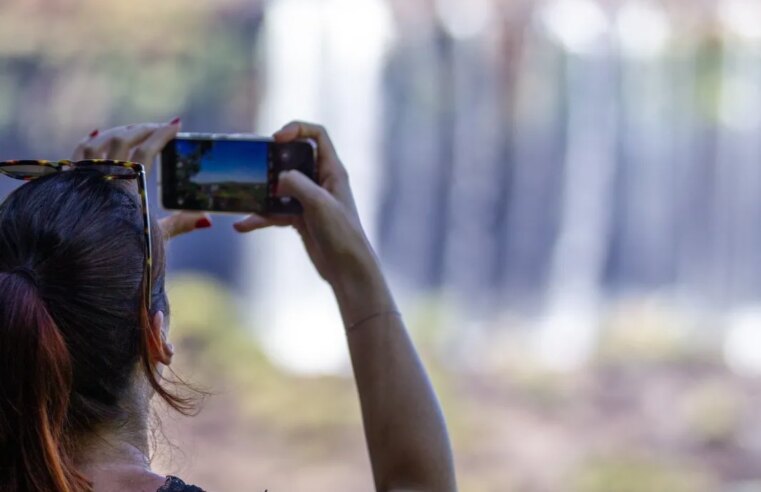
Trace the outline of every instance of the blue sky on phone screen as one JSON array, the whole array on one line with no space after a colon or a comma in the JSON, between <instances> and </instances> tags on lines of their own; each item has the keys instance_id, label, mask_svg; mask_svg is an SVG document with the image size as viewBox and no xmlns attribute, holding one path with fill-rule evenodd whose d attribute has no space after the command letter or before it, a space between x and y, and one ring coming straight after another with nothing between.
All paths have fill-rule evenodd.
<instances>
[{"instance_id":1,"label":"blue sky on phone screen","mask_svg":"<svg viewBox=\"0 0 761 492\"><path fill-rule=\"evenodd\" d=\"M200 173L194 177L193 181L200 184L228 182L253 183L267 183L268 142L223 140L214 142L212 149L204 156ZM185 141L179 140L177 144L177 152L180 159L194 150L197 144L191 141Z\"/></svg>"}]
</instances>

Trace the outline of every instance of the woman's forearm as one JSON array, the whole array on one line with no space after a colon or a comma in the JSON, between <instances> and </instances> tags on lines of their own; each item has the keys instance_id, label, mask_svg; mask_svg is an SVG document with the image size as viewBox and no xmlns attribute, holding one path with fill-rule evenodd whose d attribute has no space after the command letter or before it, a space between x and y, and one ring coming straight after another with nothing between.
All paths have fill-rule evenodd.
<instances>
[{"instance_id":1,"label":"woman's forearm","mask_svg":"<svg viewBox=\"0 0 761 492\"><path fill-rule=\"evenodd\" d=\"M449 491L456 490L452 456L445 423L435 394L400 316L393 314L395 303L379 268L374 267L362 278L356 278L334 288L347 330L347 337L360 400L366 437L377 491L402 490Z\"/></svg>"}]
</instances>

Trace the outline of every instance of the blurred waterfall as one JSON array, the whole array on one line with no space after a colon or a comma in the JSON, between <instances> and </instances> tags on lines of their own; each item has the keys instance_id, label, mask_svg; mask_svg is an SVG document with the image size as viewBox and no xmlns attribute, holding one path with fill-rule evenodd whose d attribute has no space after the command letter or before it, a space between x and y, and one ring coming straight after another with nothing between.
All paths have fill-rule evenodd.
<instances>
[{"instance_id":1,"label":"blurred waterfall","mask_svg":"<svg viewBox=\"0 0 761 492\"><path fill-rule=\"evenodd\" d=\"M351 175L359 209L370 237L374 236L376 193L378 116L380 112L379 85L383 48L392 31L386 5L379 0L281 0L272 4L267 13L263 38L266 64L265 92L257 126L260 133L271 133L293 119L317 122L328 128L336 146ZM249 247L244 248L248 298L258 300L247 308L254 326L262 327L260 333L265 348L276 361L293 370L307 372L331 372L344 370L349 367L341 321L330 288L316 275L294 230L273 230L248 238Z\"/></svg>"},{"instance_id":2,"label":"blurred waterfall","mask_svg":"<svg viewBox=\"0 0 761 492\"><path fill-rule=\"evenodd\" d=\"M720 263L725 266L723 278L717 280L724 290L722 298L725 302L734 301L745 303L754 301L761 290L761 230L758 220L761 216L761 122L761 68L758 62L761 52L761 46L741 38L731 38L724 43L719 116L724 125L719 135L717 149L718 170L717 183L719 202L722 208L718 213L720 243L719 247Z\"/></svg>"},{"instance_id":3,"label":"blurred waterfall","mask_svg":"<svg viewBox=\"0 0 761 492\"><path fill-rule=\"evenodd\" d=\"M553 360L562 348L569 364L588 350L600 324L600 312L621 302L651 300L698 314L731 313L726 324L740 327L730 346L755 346L751 334L761 288L761 3L754 0L709 0L702 2L563 0L296 0L201 2L190 10L175 2L162 3L145 35L124 40L144 11L103 3L96 10L79 1L60 11L13 0L0 3L0 158L62 158L91 129L182 116L184 129L191 131L254 131L265 134L296 117L327 125L352 176L362 215L403 303L430 297L473 322L456 328L463 333L503 329L502 314L537 329L540 350ZM239 290L247 311L271 353L287 365L305 370L335 370L347 364L337 313L327 287L316 277L292 231L273 231L241 237L230 229L231 217L216 217L214 232L192 234L171 244L169 271L199 270ZM2 179L0 191L7 192L20 184ZM175 34L163 44L154 42L170 30Z\"/></svg>"},{"instance_id":4,"label":"blurred waterfall","mask_svg":"<svg viewBox=\"0 0 761 492\"><path fill-rule=\"evenodd\" d=\"M542 350L548 361L558 361L563 357L569 357L568 363L584 358L596 340L597 323L594 317L599 310L601 280L603 275L611 233L616 155L617 130L615 65L610 48L604 45L600 52L592 55L571 57L566 61L567 115L565 160L563 164L564 186L562 190L561 221L552 257L548 284L547 319L542 340Z\"/></svg>"},{"instance_id":5,"label":"blurred waterfall","mask_svg":"<svg viewBox=\"0 0 761 492\"><path fill-rule=\"evenodd\" d=\"M593 305L610 297L657 293L723 306L746 301L761 293L759 232L751 224L761 217L759 158L759 38L743 11L733 6L729 30L719 39L668 15L658 1L630 0L606 11L591 0L557 0L526 9L515 9L464 38L440 22L433 6L425 19L415 18L417 30L406 30L402 18L399 38L386 63L385 96L384 184L380 235L384 257L415 286L457 291L464 305L550 309L556 304Z\"/></svg>"}]
</instances>

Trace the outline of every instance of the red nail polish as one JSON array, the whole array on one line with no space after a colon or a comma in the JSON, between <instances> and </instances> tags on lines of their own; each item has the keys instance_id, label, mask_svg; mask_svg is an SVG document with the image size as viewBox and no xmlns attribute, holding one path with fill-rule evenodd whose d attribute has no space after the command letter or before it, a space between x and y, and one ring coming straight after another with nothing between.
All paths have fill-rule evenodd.
<instances>
[{"instance_id":1,"label":"red nail polish","mask_svg":"<svg viewBox=\"0 0 761 492\"><path fill-rule=\"evenodd\" d=\"M90 138L94 138L95 137L99 134L99 130L98 129L94 129L89 135Z\"/></svg>"},{"instance_id":2,"label":"red nail polish","mask_svg":"<svg viewBox=\"0 0 761 492\"><path fill-rule=\"evenodd\" d=\"M181 119L179 116L171 120L170 123L172 125L176 125L180 123Z\"/></svg>"},{"instance_id":3,"label":"red nail polish","mask_svg":"<svg viewBox=\"0 0 761 492\"><path fill-rule=\"evenodd\" d=\"M212 227L212 223L209 219L204 217L198 220L195 225L196 229L203 229Z\"/></svg>"}]
</instances>

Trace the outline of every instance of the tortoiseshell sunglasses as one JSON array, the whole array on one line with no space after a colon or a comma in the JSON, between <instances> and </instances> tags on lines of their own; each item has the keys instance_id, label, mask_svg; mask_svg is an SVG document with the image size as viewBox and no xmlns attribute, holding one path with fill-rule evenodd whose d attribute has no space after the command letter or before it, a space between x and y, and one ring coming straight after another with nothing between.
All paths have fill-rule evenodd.
<instances>
[{"instance_id":1,"label":"tortoiseshell sunglasses","mask_svg":"<svg viewBox=\"0 0 761 492\"><path fill-rule=\"evenodd\" d=\"M152 241L149 217L149 209L146 192L147 187L145 170L142 164L133 162L99 159L72 161L66 160L56 161L34 160L17 160L0 162L0 172L12 178L29 181L58 172L79 168L92 168L103 172L104 178L108 180L134 179L137 181L138 191L142 205L142 212L144 224L145 250L144 291L148 313L150 313L151 305L152 281Z\"/></svg>"}]
</instances>

